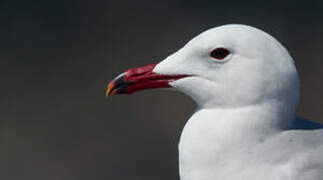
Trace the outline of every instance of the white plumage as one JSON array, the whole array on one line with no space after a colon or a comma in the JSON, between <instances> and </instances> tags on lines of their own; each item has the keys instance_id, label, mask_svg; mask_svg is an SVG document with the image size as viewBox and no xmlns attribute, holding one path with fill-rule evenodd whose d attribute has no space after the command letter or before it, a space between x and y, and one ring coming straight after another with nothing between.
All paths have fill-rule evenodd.
<instances>
[{"instance_id":1,"label":"white plumage","mask_svg":"<svg viewBox=\"0 0 323 180\"><path fill-rule=\"evenodd\" d=\"M323 130L321 125L307 120L295 117L295 113L298 102L299 90L299 78L293 60L285 48L276 40L265 32L249 26L241 25L224 25L204 32L193 39L177 52L168 57L154 68L153 72L160 74L188 74L193 76L177 80L169 84L194 99L198 106L195 112L184 127L179 144L179 159L181 180L319 180L323 179ZM227 48L231 54L221 61L216 61L209 56L209 52L216 48Z\"/></svg>"}]
</instances>

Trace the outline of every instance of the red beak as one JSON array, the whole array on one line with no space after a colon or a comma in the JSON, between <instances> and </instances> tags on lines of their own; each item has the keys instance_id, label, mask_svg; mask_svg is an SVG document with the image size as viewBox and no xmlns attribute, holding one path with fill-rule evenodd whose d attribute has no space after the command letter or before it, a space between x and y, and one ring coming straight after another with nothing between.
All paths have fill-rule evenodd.
<instances>
[{"instance_id":1,"label":"red beak","mask_svg":"<svg viewBox=\"0 0 323 180\"><path fill-rule=\"evenodd\" d=\"M144 90L144 89L161 88L167 88L171 87L168 82L171 82L181 78L187 77L187 75L166 75L156 74L152 72L152 71L157 64L158 63L154 63L154 64L144 66L130 69L126 71L118 76L108 84L107 90L106 92L106 96L110 96L118 94L131 94L137 91Z\"/></svg>"}]
</instances>

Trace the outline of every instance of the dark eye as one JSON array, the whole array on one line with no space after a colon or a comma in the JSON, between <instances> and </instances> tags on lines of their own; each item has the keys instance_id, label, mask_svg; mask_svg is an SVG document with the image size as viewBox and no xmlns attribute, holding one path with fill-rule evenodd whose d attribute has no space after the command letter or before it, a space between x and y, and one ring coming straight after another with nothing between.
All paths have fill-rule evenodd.
<instances>
[{"instance_id":1,"label":"dark eye","mask_svg":"<svg viewBox=\"0 0 323 180\"><path fill-rule=\"evenodd\" d=\"M221 60L228 56L230 53L227 49L223 48L217 48L215 49L210 52L210 56L216 59L217 60Z\"/></svg>"}]
</instances>

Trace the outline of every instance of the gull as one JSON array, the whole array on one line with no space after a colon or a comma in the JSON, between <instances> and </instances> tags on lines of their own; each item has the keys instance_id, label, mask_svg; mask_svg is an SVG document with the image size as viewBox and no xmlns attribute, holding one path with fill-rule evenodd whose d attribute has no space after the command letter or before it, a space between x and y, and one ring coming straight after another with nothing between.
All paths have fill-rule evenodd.
<instances>
[{"instance_id":1,"label":"gull","mask_svg":"<svg viewBox=\"0 0 323 180\"><path fill-rule=\"evenodd\" d=\"M191 97L197 104L196 110L187 122L181 134L179 145L179 171L181 180L323 180L323 126L307 119L296 117L295 112L298 105L299 95L299 79L294 61L286 49L274 37L259 29L245 25L229 24L210 29L202 33L191 40L183 47L160 62L145 66L130 69L121 74L109 83L106 92L107 96L119 94L130 94L141 90L155 88L173 88Z\"/></svg>"}]
</instances>

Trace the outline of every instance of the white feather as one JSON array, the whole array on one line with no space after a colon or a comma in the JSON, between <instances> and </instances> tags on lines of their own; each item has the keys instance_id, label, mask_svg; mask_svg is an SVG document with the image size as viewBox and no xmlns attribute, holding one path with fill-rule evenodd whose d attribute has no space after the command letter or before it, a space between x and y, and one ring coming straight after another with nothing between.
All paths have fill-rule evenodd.
<instances>
[{"instance_id":1,"label":"white feather","mask_svg":"<svg viewBox=\"0 0 323 180\"><path fill-rule=\"evenodd\" d=\"M164 74L188 74L193 76L178 80L171 83L173 87L191 97L198 105L197 110L188 121L183 130L179 145L179 159L181 180L294 180L318 180L323 178L323 131L320 125L294 116L298 104L299 90L299 77L292 58L284 47L270 35L258 29L244 25L224 25L204 32L193 39L177 52L168 57L154 68L154 72ZM208 55L212 50L219 47L227 48L232 53L221 61L217 61Z\"/></svg>"}]
</instances>

